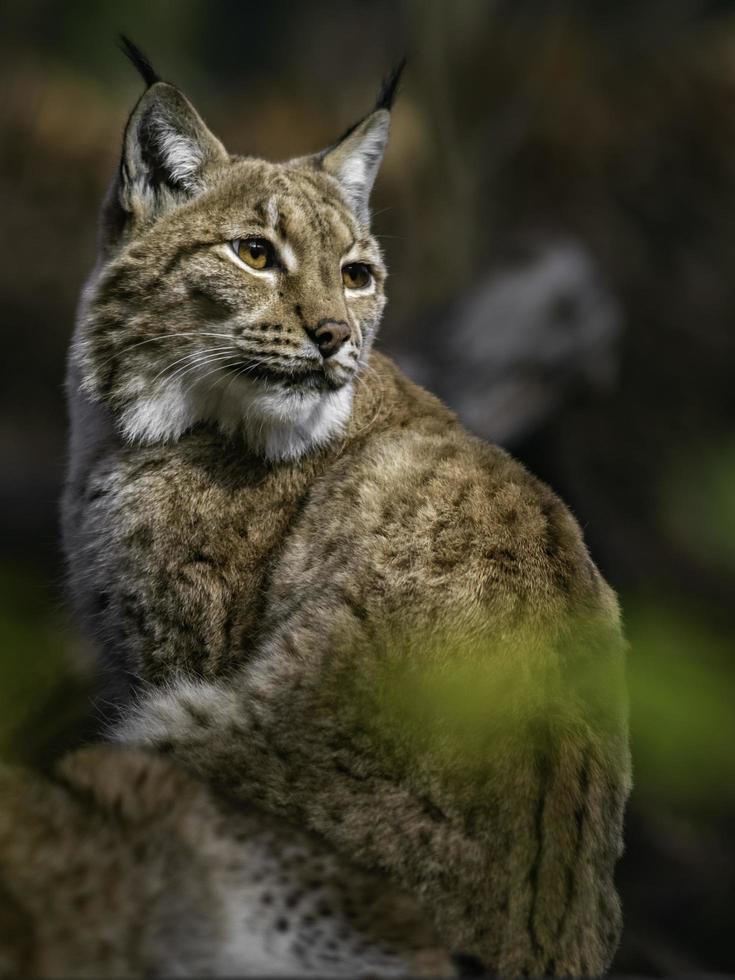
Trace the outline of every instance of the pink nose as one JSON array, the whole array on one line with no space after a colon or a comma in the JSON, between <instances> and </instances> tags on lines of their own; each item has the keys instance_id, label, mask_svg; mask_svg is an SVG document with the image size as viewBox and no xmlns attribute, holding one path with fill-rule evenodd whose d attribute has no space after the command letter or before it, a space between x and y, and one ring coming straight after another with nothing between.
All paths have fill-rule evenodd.
<instances>
[{"instance_id":1,"label":"pink nose","mask_svg":"<svg viewBox=\"0 0 735 980\"><path fill-rule=\"evenodd\" d=\"M320 352L325 359L329 357L337 351L350 336L350 329L348 325L341 321L326 321L319 324L315 330L309 331Z\"/></svg>"}]
</instances>

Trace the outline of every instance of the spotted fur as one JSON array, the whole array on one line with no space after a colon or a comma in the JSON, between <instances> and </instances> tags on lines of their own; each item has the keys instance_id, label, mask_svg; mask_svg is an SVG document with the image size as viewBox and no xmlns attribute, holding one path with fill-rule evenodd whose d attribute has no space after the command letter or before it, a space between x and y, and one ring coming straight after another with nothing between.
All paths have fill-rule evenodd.
<instances>
[{"instance_id":1,"label":"spotted fur","mask_svg":"<svg viewBox=\"0 0 735 980\"><path fill-rule=\"evenodd\" d=\"M0 766L0 896L0 975L44 977L217 976L451 976L455 971L412 901L377 875L369 875L341 860L324 843L253 808L236 810L169 762L150 753L102 746L77 752L64 759L50 780Z\"/></svg>"},{"instance_id":2,"label":"spotted fur","mask_svg":"<svg viewBox=\"0 0 735 980\"><path fill-rule=\"evenodd\" d=\"M384 303L384 265L368 224L367 198L388 129L389 109L381 105L327 152L282 164L229 157L177 90L156 81L144 95L128 126L121 174L106 210L101 262L85 292L71 354L72 452L64 509L71 589L81 615L123 686L140 679L158 688L123 708L117 738L156 747L234 795L316 830L350 860L382 870L421 901L448 947L476 956L499 975L599 975L609 962L619 939L622 916L613 881L629 779L622 640L616 599L592 563L575 521L551 491L500 450L467 435L451 412L371 349ZM252 275L236 262L228 241L253 233L271 238L284 266L270 277ZM314 328L329 320L348 324L349 337L332 365L313 345ZM339 266L359 259L374 270L369 290L353 296L343 288ZM415 696L416 685L457 684L465 677L458 701Z\"/></svg>"}]
</instances>

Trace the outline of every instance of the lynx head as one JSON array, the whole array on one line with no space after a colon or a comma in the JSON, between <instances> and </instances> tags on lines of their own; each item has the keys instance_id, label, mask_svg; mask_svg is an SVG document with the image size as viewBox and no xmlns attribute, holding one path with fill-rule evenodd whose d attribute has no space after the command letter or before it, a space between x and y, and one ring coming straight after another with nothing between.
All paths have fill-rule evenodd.
<instances>
[{"instance_id":1,"label":"lynx head","mask_svg":"<svg viewBox=\"0 0 735 980\"><path fill-rule=\"evenodd\" d=\"M340 434L350 414L354 379L364 365L383 310L385 271L378 245L370 232L369 197L385 147L400 67L385 82L374 109L327 150L282 163L230 155L178 89L160 80L141 53L125 40L127 51L148 84L125 129L120 167L103 209L99 264L84 294L72 356L81 374L83 391L110 407L126 439L147 442L176 439L197 422L215 423L228 433L241 433L249 447L273 460L294 459Z\"/></svg>"}]
</instances>

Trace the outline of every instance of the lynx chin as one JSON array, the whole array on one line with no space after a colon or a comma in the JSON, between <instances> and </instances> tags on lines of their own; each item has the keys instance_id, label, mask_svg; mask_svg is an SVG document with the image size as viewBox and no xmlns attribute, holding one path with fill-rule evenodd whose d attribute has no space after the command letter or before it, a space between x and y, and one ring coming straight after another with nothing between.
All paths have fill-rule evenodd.
<instances>
[{"instance_id":1,"label":"lynx chin","mask_svg":"<svg viewBox=\"0 0 735 980\"><path fill-rule=\"evenodd\" d=\"M372 347L385 303L386 266L370 226L369 197L387 142L398 74L389 77L373 109L327 149L280 163L229 154L182 93L130 48L147 85L125 128L120 165L103 208L98 262L83 293L69 361L70 455L63 514L70 594L81 622L99 649L111 732L118 741L183 769L207 785L305 832L417 903L443 949L475 957L498 976L599 975L608 967L621 934L621 910L613 879L630 783L622 633L616 597L591 560L576 521L554 493L502 450L470 435L442 402L412 383Z\"/></svg>"}]
</instances>

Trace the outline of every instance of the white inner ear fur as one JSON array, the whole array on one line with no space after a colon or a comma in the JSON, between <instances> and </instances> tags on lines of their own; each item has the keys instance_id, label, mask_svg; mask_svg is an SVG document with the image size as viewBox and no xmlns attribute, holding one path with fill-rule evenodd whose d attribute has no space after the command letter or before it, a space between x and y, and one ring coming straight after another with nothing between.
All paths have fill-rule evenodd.
<instances>
[{"instance_id":1,"label":"white inner ear fur","mask_svg":"<svg viewBox=\"0 0 735 980\"><path fill-rule=\"evenodd\" d=\"M378 115L358 141L355 146L338 165L335 175L345 188L350 196L365 201L369 195L383 155L388 135L389 117L387 113Z\"/></svg>"},{"instance_id":2,"label":"white inner ear fur","mask_svg":"<svg viewBox=\"0 0 735 980\"><path fill-rule=\"evenodd\" d=\"M375 112L358 125L357 129L326 154L323 160L324 169L339 181L352 207L362 219L366 217L369 196L386 147L390 124L390 113L386 110L382 109Z\"/></svg>"},{"instance_id":3,"label":"white inner ear fur","mask_svg":"<svg viewBox=\"0 0 735 980\"><path fill-rule=\"evenodd\" d=\"M195 190L198 186L198 175L204 161L202 150L196 142L168 127L166 123L159 121L155 128L158 146L164 165L174 182L179 183L188 190Z\"/></svg>"},{"instance_id":4,"label":"white inner ear fur","mask_svg":"<svg viewBox=\"0 0 735 980\"><path fill-rule=\"evenodd\" d=\"M362 156L354 156L346 159L338 172L338 176L341 182L351 188L359 191L363 189L367 176L367 171L365 162Z\"/></svg>"}]
</instances>

